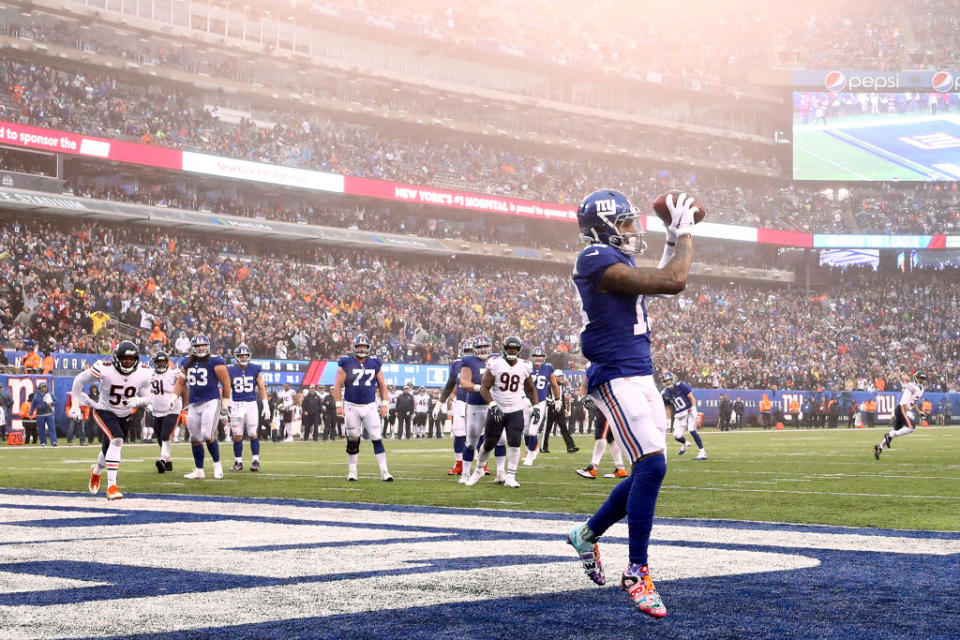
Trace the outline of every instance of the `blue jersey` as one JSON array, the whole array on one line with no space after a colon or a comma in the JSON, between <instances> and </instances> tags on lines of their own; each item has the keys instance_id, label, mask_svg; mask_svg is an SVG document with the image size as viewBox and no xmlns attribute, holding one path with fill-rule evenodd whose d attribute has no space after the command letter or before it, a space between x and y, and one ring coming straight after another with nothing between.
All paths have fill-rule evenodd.
<instances>
[{"instance_id":1,"label":"blue jersey","mask_svg":"<svg viewBox=\"0 0 960 640\"><path fill-rule=\"evenodd\" d=\"M582 353L590 362L587 372L587 385L591 392L604 382L622 377L653 375L653 366L650 351L649 332L644 296L618 293L599 293L596 287L609 266L619 263L635 268L634 258L608 245L592 244L578 254L573 277L581 302L583 324L580 337Z\"/></svg>"},{"instance_id":2,"label":"blue jersey","mask_svg":"<svg viewBox=\"0 0 960 640\"><path fill-rule=\"evenodd\" d=\"M554 373L555 369L550 363L544 363L541 367L533 367L531 375L537 394L538 402L545 402L550 386L549 382L551 377Z\"/></svg>"},{"instance_id":3,"label":"blue jersey","mask_svg":"<svg viewBox=\"0 0 960 640\"><path fill-rule=\"evenodd\" d=\"M456 360L449 365L449 377L457 381L457 387L455 399L459 401L466 401L467 391L459 386L459 375L463 365L462 358Z\"/></svg>"},{"instance_id":4,"label":"blue jersey","mask_svg":"<svg viewBox=\"0 0 960 640\"><path fill-rule=\"evenodd\" d=\"M671 388L666 388L662 391L662 395L665 405L671 405L675 415L693 408L691 401L688 396L692 393L692 389L688 383L682 381L677 383Z\"/></svg>"},{"instance_id":5,"label":"blue jersey","mask_svg":"<svg viewBox=\"0 0 960 640\"><path fill-rule=\"evenodd\" d=\"M231 365L227 369L231 381L232 395L232 400L238 402L253 402L257 401L257 392L258 386L257 381L261 371L261 366L250 362L245 368L241 368L238 364Z\"/></svg>"},{"instance_id":6,"label":"blue jersey","mask_svg":"<svg viewBox=\"0 0 960 640\"><path fill-rule=\"evenodd\" d=\"M353 356L344 356L339 359L339 367L346 373L344 400L354 404L369 404L375 402L378 388L377 375L381 369L381 360L373 356L366 357L362 363Z\"/></svg>"},{"instance_id":7,"label":"blue jersey","mask_svg":"<svg viewBox=\"0 0 960 640\"><path fill-rule=\"evenodd\" d=\"M191 366L183 371L189 391L189 399L191 405L211 400L220 399L219 380L215 372L215 367L225 365L223 357L211 355L205 360L198 360ZM188 363L189 359L184 361L184 367Z\"/></svg>"},{"instance_id":8,"label":"blue jersey","mask_svg":"<svg viewBox=\"0 0 960 640\"><path fill-rule=\"evenodd\" d=\"M474 405L478 406L487 404L479 391L479 387L482 381L483 376L486 371L486 361L482 360L474 355L467 355L462 358L461 368L466 368L470 370L472 375L472 380L478 390L466 393L466 401L468 405Z\"/></svg>"}]
</instances>

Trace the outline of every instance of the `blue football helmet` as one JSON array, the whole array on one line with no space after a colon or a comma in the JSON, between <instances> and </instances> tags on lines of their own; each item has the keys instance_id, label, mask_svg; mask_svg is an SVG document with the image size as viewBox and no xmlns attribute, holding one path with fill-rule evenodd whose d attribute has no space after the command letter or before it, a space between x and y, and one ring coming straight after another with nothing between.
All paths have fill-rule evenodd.
<instances>
[{"instance_id":1,"label":"blue football helmet","mask_svg":"<svg viewBox=\"0 0 960 640\"><path fill-rule=\"evenodd\" d=\"M473 341L474 355L481 360L487 360L491 354L492 343L489 338L484 335L476 336Z\"/></svg>"},{"instance_id":2,"label":"blue football helmet","mask_svg":"<svg viewBox=\"0 0 960 640\"><path fill-rule=\"evenodd\" d=\"M191 339L191 354L198 358L207 358L210 354L210 341L204 334L198 334Z\"/></svg>"},{"instance_id":3,"label":"blue football helmet","mask_svg":"<svg viewBox=\"0 0 960 640\"><path fill-rule=\"evenodd\" d=\"M361 333L353 339L353 353L356 358L361 360L365 358L369 355L370 347L370 340L365 334Z\"/></svg>"},{"instance_id":4,"label":"blue football helmet","mask_svg":"<svg viewBox=\"0 0 960 640\"><path fill-rule=\"evenodd\" d=\"M675 386L676 382L676 376L672 372L668 371L661 376L661 381L665 388L671 389Z\"/></svg>"},{"instance_id":5,"label":"blue football helmet","mask_svg":"<svg viewBox=\"0 0 960 640\"><path fill-rule=\"evenodd\" d=\"M533 349L531 353L531 360L535 367L539 367L543 365L546 360L546 350L542 347L538 346Z\"/></svg>"},{"instance_id":6,"label":"blue football helmet","mask_svg":"<svg viewBox=\"0 0 960 640\"><path fill-rule=\"evenodd\" d=\"M237 361L240 366L246 366L250 361L252 354L246 344L239 344L234 350L234 355Z\"/></svg>"},{"instance_id":7,"label":"blue football helmet","mask_svg":"<svg viewBox=\"0 0 960 640\"><path fill-rule=\"evenodd\" d=\"M625 253L641 255L646 249L646 232L641 228L633 232L625 233L621 231L621 225L630 220L638 220L640 213L639 209L632 206L625 195L620 191L609 189L594 191L582 201L577 210L577 215L581 240L590 243L600 243L612 246Z\"/></svg>"},{"instance_id":8,"label":"blue football helmet","mask_svg":"<svg viewBox=\"0 0 960 640\"><path fill-rule=\"evenodd\" d=\"M473 341L470 339L466 339L461 343L460 348L459 356L462 357L466 355L470 355L474 353Z\"/></svg>"}]
</instances>

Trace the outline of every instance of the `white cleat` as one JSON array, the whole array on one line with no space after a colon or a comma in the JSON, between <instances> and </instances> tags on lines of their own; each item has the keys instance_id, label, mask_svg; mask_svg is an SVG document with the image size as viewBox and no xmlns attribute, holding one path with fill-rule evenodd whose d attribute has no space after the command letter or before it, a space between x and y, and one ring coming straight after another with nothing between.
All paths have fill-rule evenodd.
<instances>
[{"instance_id":1,"label":"white cleat","mask_svg":"<svg viewBox=\"0 0 960 640\"><path fill-rule=\"evenodd\" d=\"M524 466L532 466L534 461L533 458L529 457L525 457L522 462L523 467Z\"/></svg>"},{"instance_id":2,"label":"white cleat","mask_svg":"<svg viewBox=\"0 0 960 640\"><path fill-rule=\"evenodd\" d=\"M515 478L507 477L503 485L508 488L520 488L520 484L516 480Z\"/></svg>"},{"instance_id":3,"label":"white cleat","mask_svg":"<svg viewBox=\"0 0 960 640\"><path fill-rule=\"evenodd\" d=\"M191 472L184 475L184 479L205 479L205 473L204 469L200 468L196 468Z\"/></svg>"},{"instance_id":4,"label":"white cleat","mask_svg":"<svg viewBox=\"0 0 960 640\"><path fill-rule=\"evenodd\" d=\"M356 471L350 471L347 476L347 480L350 481L358 481L358 475Z\"/></svg>"},{"instance_id":5,"label":"white cleat","mask_svg":"<svg viewBox=\"0 0 960 640\"><path fill-rule=\"evenodd\" d=\"M467 475L461 475L458 481L458 483L463 485L467 485L469 480L471 476Z\"/></svg>"},{"instance_id":6,"label":"white cleat","mask_svg":"<svg viewBox=\"0 0 960 640\"><path fill-rule=\"evenodd\" d=\"M467 478L465 482L461 482L467 486L472 486L478 483L484 474L481 468L480 473L475 472L468 478Z\"/></svg>"},{"instance_id":7,"label":"white cleat","mask_svg":"<svg viewBox=\"0 0 960 640\"><path fill-rule=\"evenodd\" d=\"M222 465L219 461L218 463L214 463L214 479L222 479L224 476Z\"/></svg>"},{"instance_id":8,"label":"white cleat","mask_svg":"<svg viewBox=\"0 0 960 640\"><path fill-rule=\"evenodd\" d=\"M707 456L705 452L699 452L697 456L692 459L694 460L707 460Z\"/></svg>"},{"instance_id":9,"label":"white cleat","mask_svg":"<svg viewBox=\"0 0 960 640\"><path fill-rule=\"evenodd\" d=\"M678 453L678 455L683 455L689 447L689 443L684 443L686 444L682 444L680 449Z\"/></svg>"},{"instance_id":10,"label":"white cleat","mask_svg":"<svg viewBox=\"0 0 960 640\"><path fill-rule=\"evenodd\" d=\"M393 482L394 480L393 476L387 471L382 471L381 474L381 480L385 482Z\"/></svg>"},{"instance_id":11,"label":"white cleat","mask_svg":"<svg viewBox=\"0 0 960 640\"><path fill-rule=\"evenodd\" d=\"M504 484L506 480L506 474L502 472L496 474L494 481L497 484Z\"/></svg>"}]
</instances>

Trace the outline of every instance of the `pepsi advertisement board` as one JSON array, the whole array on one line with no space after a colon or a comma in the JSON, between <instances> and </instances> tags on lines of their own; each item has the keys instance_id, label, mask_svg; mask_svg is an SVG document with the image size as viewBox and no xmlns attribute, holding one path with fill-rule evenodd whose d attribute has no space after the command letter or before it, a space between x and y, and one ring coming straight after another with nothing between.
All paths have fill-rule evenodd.
<instances>
[{"instance_id":1,"label":"pepsi advertisement board","mask_svg":"<svg viewBox=\"0 0 960 640\"><path fill-rule=\"evenodd\" d=\"M793 72L792 116L793 128L793 179L801 181L843 181L954 182L960 180L960 71L909 71L803 70Z\"/></svg>"}]
</instances>

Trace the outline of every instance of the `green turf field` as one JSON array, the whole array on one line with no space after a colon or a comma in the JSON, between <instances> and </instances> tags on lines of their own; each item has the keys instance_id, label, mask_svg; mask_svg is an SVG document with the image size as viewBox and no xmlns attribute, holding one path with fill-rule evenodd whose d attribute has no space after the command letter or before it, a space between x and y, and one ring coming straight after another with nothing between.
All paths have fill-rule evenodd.
<instances>
[{"instance_id":1,"label":"green turf field","mask_svg":"<svg viewBox=\"0 0 960 640\"><path fill-rule=\"evenodd\" d=\"M894 440L894 446L876 461L871 450L884 431L858 429L703 433L710 460L692 462L693 449L681 457L676 455L678 445L671 441L668 472L658 507L659 516L753 520L909 529L960 530L960 428L931 428ZM615 481L607 479L585 480L573 473L589 461L593 437L578 436L579 453L565 454L558 439L553 453L541 455L533 468L521 467L518 476L521 489L506 489L486 480L469 489L444 474L452 463L451 441L385 441L394 483L381 483L369 442L361 444L360 483L347 483L344 443L264 443L261 453L263 472L227 472L224 480L214 481L208 456L206 481L189 481L181 476L193 467L188 445L180 444L174 447L175 473L158 475L152 462L160 449L154 445L125 445L119 483L124 492L209 494L314 499L341 501L495 508L590 513L600 504ZM86 491L89 467L96 457L96 448L62 445L58 447L0 447L0 487ZM232 465L232 449L221 445L225 469ZM613 470L606 455L600 472Z\"/></svg>"},{"instance_id":2,"label":"green turf field","mask_svg":"<svg viewBox=\"0 0 960 640\"><path fill-rule=\"evenodd\" d=\"M893 162L885 160L865 150L832 137L817 129L794 129L793 161L793 176L795 180L839 181L872 181L923 180L928 172L918 165L915 172Z\"/></svg>"}]
</instances>

